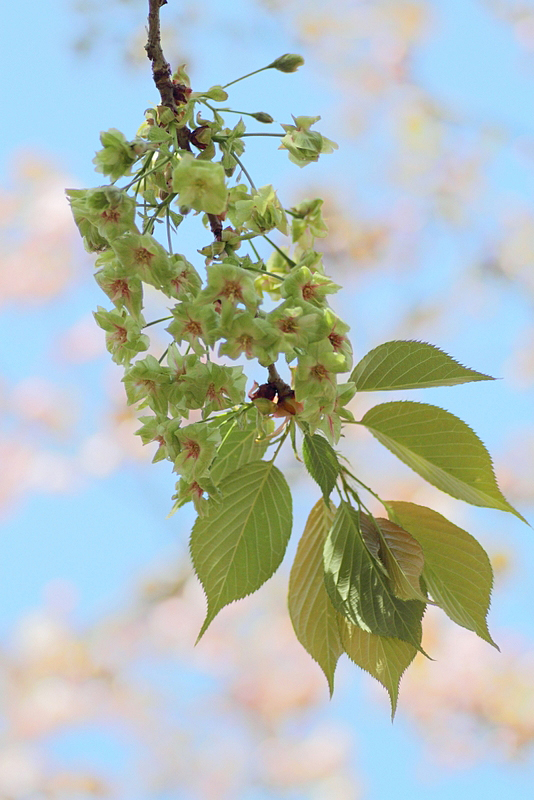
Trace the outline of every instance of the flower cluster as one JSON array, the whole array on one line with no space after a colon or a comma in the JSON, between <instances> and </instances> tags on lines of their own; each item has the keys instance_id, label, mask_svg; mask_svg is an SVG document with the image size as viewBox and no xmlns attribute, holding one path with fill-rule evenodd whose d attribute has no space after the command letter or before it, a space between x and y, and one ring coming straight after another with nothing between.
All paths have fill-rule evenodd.
<instances>
[{"instance_id":1,"label":"flower cluster","mask_svg":"<svg viewBox=\"0 0 534 800\"><path fill-rule=\"evenodd\" d=\"M352 369L352 353L347 326L330 308L326 299L340 288L326 275L320 254L314 248L314 240L328 232L321 214L321 200L306 201L286 212L272 186L255 187L232 179L237 169L249 177L240 160L245 148L246 129L242 118L234 128L225 127L223 116L210 104L227 100L227 93L218 85L205 92L192 92L182 67L174 76L175 109L162 106L148 110L135 140L129 141L115 129L101 135L103 149L96 154L95 165L114 182L94 189L67 191L73 214L88 251L97 253L95 278L114 308L98 308L94 318L106 334L106 345L116 363L125 366L124 384L129 403L152 413L141 417L140 435L144 443L155 442L159 445L154 460L169 459L180 477L177 486L177 505L192 499L201 511L206 492L214 498L218 492L211 472L222 452L222 424L256 427L259 435L266 435L265 416L282 416L309 434L319 429L334 443L339 439L342 421L351 417L345 406L355 392L352 382L338 383L338 377ZM309 127L320 118L297 117L294 125L282 125L281 146L300 167L317 160L320 154L331 152L337 146ZM198 252L205 256L205 266L197 268L182 255L173 252L172 238L190 211L199 213L213 240ZM166 297L169 345L159 358L150 352L149 326L143 313L146 286ZM247 378L242 367L228 363L239 359L256 361L267 370L265 385L246 396ZM262 259L253 241L275 230L291 237L291 243ZM269 66L290 73L303 62L300 56L287 54ZM163 223L167 233L167 247L155 237L156 225ZM248 116L267 125L273 122L271 115L256 111ZM276 365L282 357L287 364L287 383L279 376ZM123 177L129 181L121 188L114 183ZM250 255L237 252L249 244Z\"/></svg>"}]
</instances>

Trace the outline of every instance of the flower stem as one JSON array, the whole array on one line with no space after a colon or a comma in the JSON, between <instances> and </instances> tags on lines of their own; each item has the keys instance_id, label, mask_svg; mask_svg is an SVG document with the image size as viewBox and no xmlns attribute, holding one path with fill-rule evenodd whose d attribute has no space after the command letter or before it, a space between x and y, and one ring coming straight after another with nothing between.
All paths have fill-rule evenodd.
<instances>
[{"instance_id":1,"label":"flower stem","mask_svg":"<svg viewBox=\"0 0 534 800\"><path fill-rule=\"evenodd\" d=\"M255 191L257 191L256 187L250 175L245 167L242 162L237 155L233 151L232 156L236 161L247 178L250 184L252 189Z\"/></svg>"},{"instance_id":2,"label":"flower stem","mask_svg":"<svg viewBox=\"0 0 534 800\"><path fill-rule=\"evenodd\" d=\"M272 137L278 137L280 138L286 135L285 133L265 132L266 133L260 132L254 132L246 133L246 132L239 135L238 138L251 137L255 136L259 137L263 136Z\"/></svg>"},{"instance_id":3,"label":"flower stem","mask_svg":"<svg viewBox=\"0 0 534 800\"><path fill-rule=\"evenodd\" d=\"M226 84L222 88L224 89L238 82L254 75L271 68L272 65L268 65L240 77Z\"/></svg>"},{"instance_id":4,"label":"flower stem","mask_svg":"<svg viewBox=\"0 0 534 800\"><path fill-rule=\"evenodd\" d=\"M287 437L289 432L289 428L287 428L280 440L275 452L274 453L272 458L271 458L269 463L274 463L274 462L284 443Z\"/></svg>"},{"instance_id":5,"label":"flower stem","mask_svg":"<svg viewBox=\"0 0 534 800\"><path fill-rule=\"evenodd\" d=\"M173 318L172 314L171 316L167 316L150 322L143 326L143 329L150 326L154 325L167 320L173 319Z\"/></svg>"},{"instance_id":6,"label":"flower stem","mask_svg":"<svg viewBox=\"0 0 534 800\"><path fill-rule=\"evenodd\" d=\"M296 262L294 261L279 247L268 237L263 233L263 238L267 240L270 245L282 256L291 267L296 267Z\"/></svg>"},{"instance_id":7,"label":"flower stem","mask_svg":"<svg viewBox=\"0 0 534 800\"><path fill-rule=\"evenodd\" d=\"M161 167L163 166L171 160L173 156L172 155L167 158L162 160L154 167L147 171L145 171L145 165L143 165L143 169L139 172L138 172L133 180L123 188L123 192L129 190L135 183L139 182L144 179L149 175L155 172L160 171ZM150 153L146 166L149 164L154 154L155 153Z\"/></svg>"}]
</instances>

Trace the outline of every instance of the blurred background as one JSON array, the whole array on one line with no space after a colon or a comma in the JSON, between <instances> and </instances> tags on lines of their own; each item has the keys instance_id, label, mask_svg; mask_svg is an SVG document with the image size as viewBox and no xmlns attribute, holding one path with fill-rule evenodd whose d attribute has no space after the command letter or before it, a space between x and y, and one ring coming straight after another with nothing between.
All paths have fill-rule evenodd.
<instances>
[{"instance_id":1,"label":"blurred background","mask_svg":"<svg viewBox=\"0 0 534 800\"><path fill-rule=\"evenodd\" d=\"M285 605L288 564L255 595L223 610L199 645L193 646L205 612L203 593L191 574L186 545L193 518L189 507L166 521L175 482L168 463L150 464L152 453L134 436L136 417L124 404L120 369L111 363L90 311L107 300L92 279L92 259L83 251L64 196L65 187L90 187L102 181L91 169L100 131L115 126L131 139L156 96L144 50L146 7L142 0L53 0L12 4L3 18L0 225L0 435L2 543L0 565L0 794L1 800L84 800L96 797L132 800L384 800L425 795L435 799L531 797L534 784L534 552L532 531L508 514L469 507L427 486L362 430L351 430L342 446L363 479L385 497L429 504L480 539L492 558L497 580L488 622L501 654L439 613L428 613L424 646L435 660L417 659L401 683L399 710L392 726L386 693L370 677L342 658L332 702L323 675L293 637ZM323 0L171 0L162 10L165 55L174 67L186 62L195 91L232 80L288 52L302 53L307 65L291 76L269 70L231 88L232 108L270 113L279 122L290 122L290 115L322 115L318 130L339 143L339 151L300 171L267 139L248 139L246 163L258 186L273 182L286 207L307 197L324 196L330 237L322 241L328 273L345 288L333 301L336 311L351 324L356 360L384 340L407 337L433 342L469 366L501 380L409 394L440 405L471 424L494 455L497 477L509 501L534 521L534 2L525 0L341 0L327 8ZM296 508L291 555L318 490L286 459ZM206 238L193 218L184 225L182 251L191 259ZM358 397L351 406L357 415L378 401L407 395Z\"/></svg>"}]
</instances>

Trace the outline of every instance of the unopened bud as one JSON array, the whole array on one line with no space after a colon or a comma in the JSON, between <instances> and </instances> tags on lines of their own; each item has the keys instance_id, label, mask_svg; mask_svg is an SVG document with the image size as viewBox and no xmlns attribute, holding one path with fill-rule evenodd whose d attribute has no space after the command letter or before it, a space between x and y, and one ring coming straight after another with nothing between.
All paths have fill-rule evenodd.
<instances>
[{"instance_id":1,"label":"unopened bud","mask_svg":"<svg viewBox=\"0 0 534 800\"><path fill-rule=\"evenodd\" d=\"M272 116L264 112L256 112L251 114L253 118L262 123L269 124L275 122Z\"/></svg>"},{"instance_id":2,"label":"unopened bud","mask_svg":"<svg viewBox=\"0 0 534 800\"><path fill-rule=\"evenodd\" d=\"M254 399L253 402L260 414L267 416L273 414L277 409L277 404L267 398L260 398Z\"/></svg>"},{"instance_id":3,"label":"unopened bud","mask_svg":"<svg viewBox=\"0 0 534 800\"><path fill-rule=\"evenodd\" d=\"M297 54L292 54L288 53L281 56L271 63L269 66L285 73L295 72L298 68L304 64L304 60L303 57Z\"/></svg>"}]
</instances>

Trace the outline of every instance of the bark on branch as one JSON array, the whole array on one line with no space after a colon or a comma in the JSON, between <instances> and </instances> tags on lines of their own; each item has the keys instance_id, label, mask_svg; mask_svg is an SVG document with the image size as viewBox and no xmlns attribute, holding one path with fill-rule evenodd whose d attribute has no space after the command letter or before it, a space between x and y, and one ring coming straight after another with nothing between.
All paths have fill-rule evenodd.
<instances>
[{"instance_id":1,"label":"bark on branch","mask_svg":"<svg viewBox=\"0 0 534 800\"><path fill-rule=\"evenodd\" d=\"M294 392L286 382L282 380L274 364L270 364L268 368L269 383L274 387L275 387L279 397L279 401L286 397L294 395Z\"/></svg>"},{"instance_id":2,"label":"bark on branch","mask_svg":"<svg viewBox=\"0 0 534 800\"><path fill-rule=\"evenodd\" d=\"M145 49L152 64L152 69L154 82L160 94L161 100L161 104L175 110L176 106L173 93L173 88L171 68L164 56L161 45L160 19L159 17L160 7L168 2L165 0L149 0L148 29L148 39Z\"/></svg>"}]
</instances>

